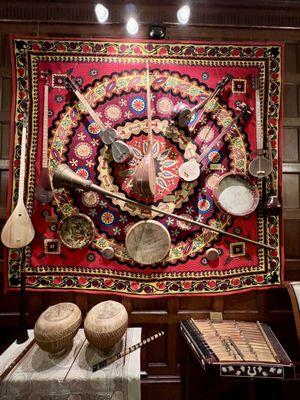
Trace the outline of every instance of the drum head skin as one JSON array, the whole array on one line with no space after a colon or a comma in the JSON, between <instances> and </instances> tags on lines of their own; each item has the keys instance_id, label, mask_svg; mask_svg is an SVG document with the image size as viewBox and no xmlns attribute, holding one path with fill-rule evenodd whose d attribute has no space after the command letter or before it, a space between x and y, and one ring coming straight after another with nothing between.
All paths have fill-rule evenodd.
<instances>
[{"instance_id":1,"label":"drum head skin","mask_svg":"<svg viewBox=\"0 0 300 400\"><path fill-rule=\"evenodd\" d=\"M131 258L138 263L147 265L159 262L165 258L169 252L171 241L170 235L167 229L159 222L152 220L145 221L141 221L132 226L129 230L126 237L125 243L127 251Z\"/></svg>"},{"instance_id":2,"label":"drum head skin","mask_svg":"<svg viewBox=\"0 0 300 400\"><path fill-rule=\"evenodd\" d=\"M248 215L254 211L258 205L259 201L259 192L257 186L251 182L247 176L243 174L230 172L221 176L215 187L213 192L214 200L218 207L223 211L234 216L244 216Z\"/></svg>"}]
</instances>

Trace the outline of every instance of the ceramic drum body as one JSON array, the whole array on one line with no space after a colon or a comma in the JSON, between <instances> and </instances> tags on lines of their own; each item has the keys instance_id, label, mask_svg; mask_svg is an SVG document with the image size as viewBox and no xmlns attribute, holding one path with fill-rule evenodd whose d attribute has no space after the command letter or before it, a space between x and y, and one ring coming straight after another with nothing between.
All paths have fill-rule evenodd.
<instances>
[{"instance_id":1,"label":"ceramic drum body","mask_svg":"<svg viewBox=\"0 0 300 400\"><path fill-rule=\"evenodd\" d=\"M84 329L86 337L90 344L100 350L107 352L111 351L118 342L119 342L126 331L128 326L128 314L125 307L119 302L108 300L100 303L94 306L88 313L84 322Z\"/></svg>"},{"instance_id":2,"label":"ceramic drum body","mask_svg":"<svg viewBox=\"0 0 300 400\"><path fill-rule=\"evenodd\" d=\"M76 334L82 321L81 311L78 306L72 303L67 302L63 303L59 303L46 309L40 316L35 324L34 331L35 340L41 349L50 353L58 356L64 353L72 344L73 338Z\"/></svg>"}]
</instances>

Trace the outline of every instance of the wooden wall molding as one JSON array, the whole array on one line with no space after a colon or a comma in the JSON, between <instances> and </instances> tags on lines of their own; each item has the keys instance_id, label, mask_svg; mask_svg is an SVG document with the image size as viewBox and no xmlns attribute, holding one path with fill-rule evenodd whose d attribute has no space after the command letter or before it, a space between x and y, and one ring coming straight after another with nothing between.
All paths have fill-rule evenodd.
<instances>
[{"instance_id":1,"label":"wooden wall molding","mask_svg":"<svg viewBox=\"0 0 300 400\"><path fill-rule=\"evenodd\" d=\"M300 29L300 3L285 1L272 2L265 0L260 2L253 1L247 6L238 1L214 2L200 1L193 3L192 8L190 26L246 27L284 29ZM0 10L0 21L29 22L36 22L78 24L98 24L94 10L95 1L63 1L18 1L12 2L2 0ZM156 22L164 23L168 26L178 25L176 15L179 3L172 1L168 2L155 0L147 4L141 0L135 1L138 21L142 24L150 24ZM126 17L126 1L106 1L110 14L108 24L123 24Z\"/></svg>"}]
</instances>

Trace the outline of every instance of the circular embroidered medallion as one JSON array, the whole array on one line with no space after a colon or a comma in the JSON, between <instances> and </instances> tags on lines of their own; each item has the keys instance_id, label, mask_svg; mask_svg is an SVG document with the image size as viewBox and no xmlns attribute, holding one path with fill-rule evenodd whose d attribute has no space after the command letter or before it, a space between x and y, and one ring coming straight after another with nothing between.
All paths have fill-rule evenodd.
<instances>
[{"instance_id":1,"label":"circular embroidered medallion","mask_svg":"<svg viewBox=\"0 0 300 400\"><path fill-rule=\"evenodd\" d=\"M219 179L219 175L217 174L212 174L206 177L206 187L212 190L213 190L216 184Z\"/></svg>"},{"instance_id":2,"label":"circular embroidered medallion","mask_svg":"<svg viewBox=\"0 0 300 400\"><path fill-rule=\"evenodd\" d=\"M199 130L198 136L201 140L203 142L209 142L213 139L214 135L214 129L210 126L206 126Z\"/></svg>"},{"instance_id":3,"label":"circular embroidered medallion","mask_svg":"<svg viewBox=\"0 0 300 400\"><path fill-rule=\"evenodd\" d=\"M221 158L220 152L218 150L214 149L212 151L211 150L207 156L209 162L216 163L220 162Z\"/></svg>"},{"instance_id":4,"label":"circular embroidered medallion","mask_svg":"<svg viewBox=\"0 0 300 400\"><path fill-rule=\"evenodd\" d=\"M108 211L104 211L100 216L101 222L107 226L109 226L113 224L115 219L115 217L113 213Z\"/></svg>"},{"instance_id":5,"label":"circular embroidered medallion","mask_svg":"<svg viewBox=\"0 0 300 400\"><path fill-rule=\"evenodd\" d=\"M212 206L212 203L210 199L205 199L201 197L199 197L198 200L198 209L199 213L203 214L207 213L211 210Z\"/></svg>"},{"instance_id":6,"label":"circular embroidered medallion","mask_svg":"<svg viewBox=\"0 0 300 400\"><path fill-rule=\"evenodd\" d=\"M81 142L83 143L78 143L75 148L74 151L77 157L81 159L87 159L92 155L93 151L92 147L89 143L85 142Z\"/></svg>"},{"instance_id":7,"label":"circular embroidered medallion","mask_svg":"<svg viewBox=\"0 0 300 400\"><path fill-rule=\"evenodd\" d=\"M78 167L75 171L77 175L86 180L89 179L89 169L86 167Z\"/></svg>"},{"instance_id":8,"label":"circular embroidered medallion","mask_svg":"<svg viewBox=\"0 0 300 400\"><path fill-rule=\"evenodd\" d=\"M162 114L167 114L169 115L173 111L174 105L172 101L167 97L162 97L157 101L156 108L157 106L157 111Z\"/></svg>"},{"instance_id":9,"label":"circular embroidered medallion","mask_svg":"<svg viewBox=\"0 0 300 400\"><path fill-rule=\"evenodd\" d=\"M120 119L122 115L122 112L120 107L116 105L112 104L114 105L111 105L107 106L105 110L105 114L108 119L112 121L116 121Z\"/></svg>"},{"instance_id":10,"label":"circular embroidered medallion","mask_svg":"<svg viewBox=\"0 0 300 400\"><path fill-rule=\"evenodd\" d=\"M82 196L82 203L86 206L90 208L96 207L98 205L99 201L99 196L97 193L90 191L86 192L84 192Z\"/></svg>"},{"instance_id":11,"label":"circular embroidered medallion","mask_svg":"<svg viewBox=\"0 0 300 400\"><path fill-rule=\"evenodd\" d=\"M140 96L138 96L130 100L130 107L131 111L132 111L137 114L143 114L146 109L146 102L144 98Z\"/></svg>"},{"instance_id":12,"label":"circular embroidered medallion","mask_svg":"<svg viewBox=\"0 0 300 400\"><path fill-rule=\"evenodd\" d=\"M93 122L88 125L88 132L92 135L96 135L98 136L101 131L100 127L94 122Z\"/></svg>"}]
</instances>

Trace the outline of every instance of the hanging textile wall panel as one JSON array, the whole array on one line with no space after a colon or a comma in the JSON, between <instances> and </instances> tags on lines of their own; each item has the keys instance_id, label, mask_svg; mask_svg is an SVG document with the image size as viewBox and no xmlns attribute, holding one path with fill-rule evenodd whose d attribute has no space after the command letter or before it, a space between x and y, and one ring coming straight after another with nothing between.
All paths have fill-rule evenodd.
<instances>
[{"instance_id":1,"label":"hanging textile wall panel","mask_svg":"<svg viewBox=\"0 0 300 400\"><path fill-rule=\"evenodd\" d=\"M261 101L263 146L272 145L274 191L281 197L281 58L283 49L280 44L179 43L170 43L141 41L79 40L28 38L12 38L13 73L15 78L12 129L11 166L9 196L9 214L17 201L22 115L25 110L29 113L25 202L32 219L36 234L32 243L25 248L27 285L32 291L44 289L98 291L139 296L153 296L187 294L224 294L280 286L283 274L282 225L281 215L266 215L263 204L271 191L271 178L258 179L250 176L248 166L256 146L256 108L253 78L259 77L259 96ZM235 239L168 216L159 215L117 199L110 199L98 193L67 189L54 190L54 200L49 204L39 204L33 195L42 169L43 101L44 80L40 76L45 71L50 77L48 121L48 152L50 177L58 165L65 163L80 177L91 180L104 189L159 208L271 246L271 250ZM136 223L151 217L162 223L170 233L171 247L165 259L153 265L138 264L130 258L125 245L126 232ZM235 171L249 176L252 183L257 185L260 198L259 204L255 211L246 216L234 217L220 210L213 198L213 190L220 176L229 171ZM132 178L147 149L146 60L150 68L153 147L156 172L156 193L151 199L133 191ZM113 161L110 147L105 145L99 135L100 129L73 93L66 89L66 77L71 77L107 127L115 128L122 140L133 147L133 156L127 163L119 164ZM58 232L61 219L77 211L89 216L95 225L96 235L91 244L81 249L70 249L61 243ZM228 135L218 141L202 162L203 171L197 181L187 182L179 178L178 170L184 162L202 153L216 135L231 123L243 102L249 109L248 117L233 123L234 136ZM170 123L175 105L182 104L192 107L206 99L216 86L229 73L233 77L215 99L208 103L202 120L196 112L191 123L196 127L191 133L179 130ZM8 288L16 288L19 283L19 263L22 251L10 249L7 255L6 282ZM219 259L212 262L207 259L207 248L217 248ZM114 256L111 260L102 257L102 250L108 247L113 248Z\"/></svg>"}]
</instances>

